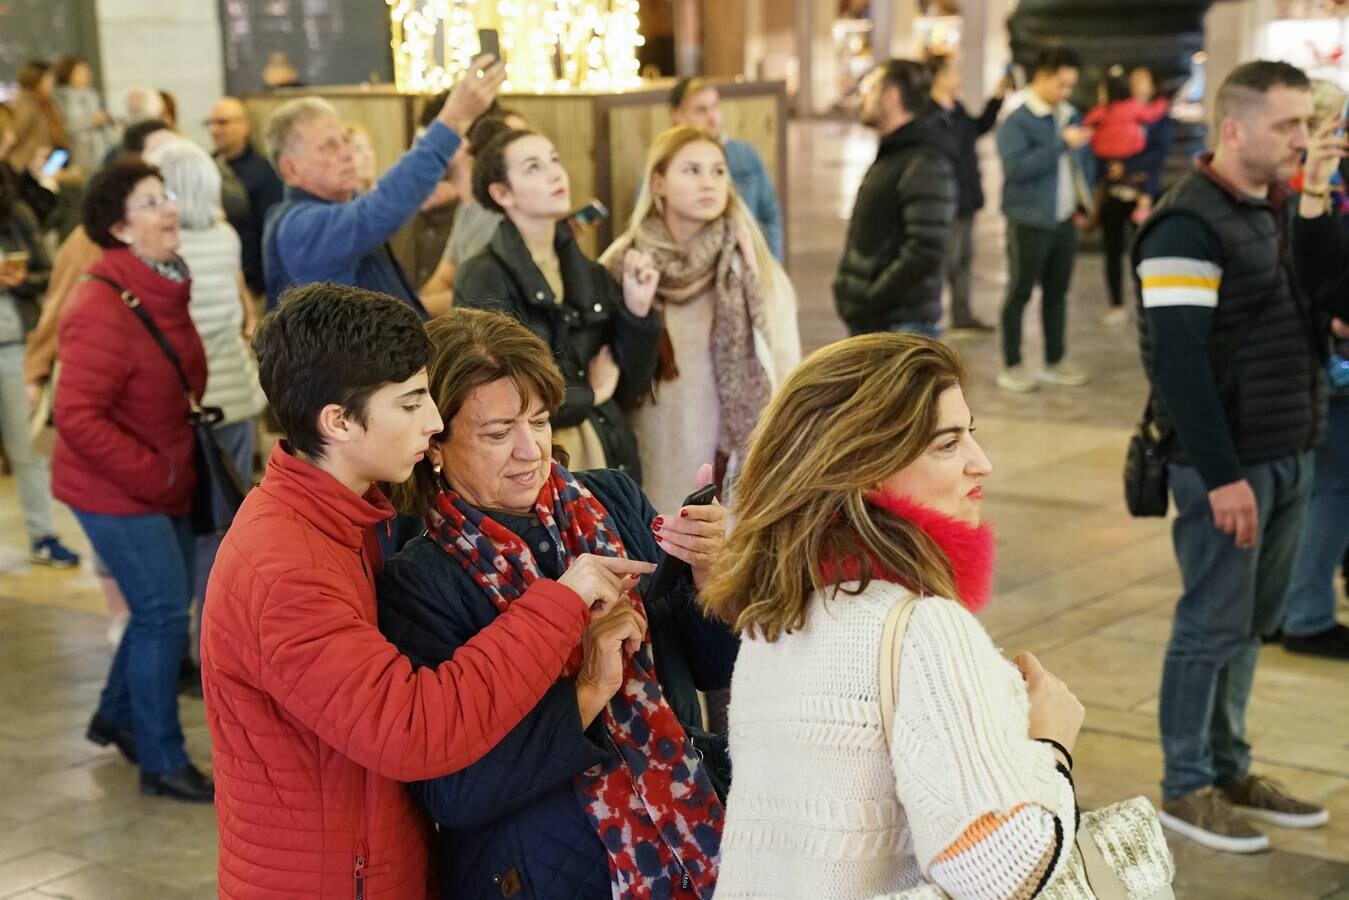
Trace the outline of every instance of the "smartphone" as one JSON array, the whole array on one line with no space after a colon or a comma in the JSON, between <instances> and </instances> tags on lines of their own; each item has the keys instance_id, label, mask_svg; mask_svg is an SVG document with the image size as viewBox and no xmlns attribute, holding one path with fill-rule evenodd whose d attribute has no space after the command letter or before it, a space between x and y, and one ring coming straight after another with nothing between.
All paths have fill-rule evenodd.
<instances>
[{"instance_id":1,"label":"smartphone","mask_svg":"<svg viewBox=\"0 0 1349 900\"><path fill-rule=\"evenodd\" d=\"M692 569L687 563L663 551L656 570L643 598L644 602L648 604L661 599L671 591L680 578L690 574ZM695 506L710 505L716 498L716 484L711 484L693 493L684 498L683 506Z\"/></svg>"},{"instance_id":2,"label":"smartphone","mask_svg":"<svg viewBox=\"0 0 1349 900\"><path fill-rule=\"evenodd\" d=\"M484 55L489 55L495 60L502 60L498 30L492 29L479 29L478 33L480 45L480 53Z\"/></svg>"},{"instance_id":3,"label":"smartphone","mask_svg":"<svg viewBox=\"0 0 1349 900\"><path fill-rule=\"evenodd\" d=\"M69 159L69 152L61 148L57 148L51 153L43 167L42 171L45 176L49 177L53 176L65 166Z\"/></svg>"},{"instance_id":4,"label":"smartphone","mask_svg":"<svg viewBox=\"0 0 1349 900\"><path fill-rule=\"evenodd\" d=\"M608 218L609 212L603 203L597 199L592 199L588 204L570 214L567 218L583 226Z\"/></svg>"}]
</instances>

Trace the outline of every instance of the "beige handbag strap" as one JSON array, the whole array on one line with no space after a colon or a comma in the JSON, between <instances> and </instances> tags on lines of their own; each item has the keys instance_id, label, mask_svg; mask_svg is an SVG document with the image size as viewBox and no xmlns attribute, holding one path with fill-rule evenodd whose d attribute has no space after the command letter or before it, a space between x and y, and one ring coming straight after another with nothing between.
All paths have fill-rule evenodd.
<instances>
[{"instance_id":1,"label":"beige handbag strap","mask_svg":"<svg viewBox=\"0 0 1349 900\"><path fill-rule=\"evenodd\" d=\"M919 598L912 594L892 606L887 616L882 635L879 663L881 719L887 747L891 746L897 700L897 681L903 640L909 619Z\"/></svg>"}]
</instances>

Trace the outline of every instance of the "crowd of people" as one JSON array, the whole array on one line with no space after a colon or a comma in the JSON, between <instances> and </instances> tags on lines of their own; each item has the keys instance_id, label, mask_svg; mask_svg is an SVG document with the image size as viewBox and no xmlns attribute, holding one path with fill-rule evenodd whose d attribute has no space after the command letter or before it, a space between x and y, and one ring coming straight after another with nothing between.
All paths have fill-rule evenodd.
<instances>
[{"instance_id":1,"label":"crowd of people","mask_svg":"<svg viewBox=\"0 0 1349 900\"><path fill-rule=\"evenodd\" d=\"M1069 106L1082 63L1059 47L1038 57L1015 104L1007 78L976 118L965 109L954 59L890 60L863 80L861 120L880 135L877 157L860 184L833 293L849 337L802 360L794 287L784 268L780 206L757 152L723 133L715 84L683 78L668 96L672 125L652 142L629 224L595 260L582 251L567 167L551 138L496 101L505 67L488 56L427 109L414 146L380 175L364 131L316 96L287 100L268 117L259 154L243 102L224 97L209 110L210 153L179 134L171 96L134 90L120 124L103 109L83 59L25 66L0 155L0 418L36 563L78 565L50 524L53 497L74 511L122 629L88 737L138 766L142 792L217 808L220 896L406 898L440 890L443 897L872 897L932 884L954 897L1035 897L1071 867L1080 819L1071 769L1084 707L1029 653L1007 662L975 616L991 596L993 535L979 511L991 462L978 445L960 356L941 339L945 288L953 332L1001 332L1003 390L1085 386L1089 374L1067 358L1066 300L1080 228L1102 225L1107 256L1105 323L1122 324L1125 272L1133 272L1148 409L1176 506L1175 545L1184 586L1162 675L1163 823L1204 845L1237 854L1269 846L1256 822L1305 829L1329 816L1253 772L1243 719L1261 639L1335 659L1349 658L1349 630L1335 621L1333 576L1349 545L1344 440L1349 379L1331 341L1349 338L1349 213L1340 190L1343 99L1285 63L1249 62L1229 74L1215 97L1213 151L1165 192L1160 178L1175 127L1150 71L1111 69L1085 117ZM970 310L974 214L985 204L975 141L996 127L1009 279L997 329ZM424 276L411 277L389 245L400 228L454 200L449 238ZM203 461L202 427L240 474L264 473L232 516L202 522L217 476ZM203 693L212 743L212 776L188 759L177 707L180 688ZM1021 319L1040 287L1045 367L1033 374L1022 361ZM903 606L900 659L887 685L882 636ZM257 454L260 416L284 438ZM53 431L50 469L33 436ZM64 173L48 165L56 148L71 157ZM61 216L76 195L79 223Z\"/></svg>"}]
</instances>

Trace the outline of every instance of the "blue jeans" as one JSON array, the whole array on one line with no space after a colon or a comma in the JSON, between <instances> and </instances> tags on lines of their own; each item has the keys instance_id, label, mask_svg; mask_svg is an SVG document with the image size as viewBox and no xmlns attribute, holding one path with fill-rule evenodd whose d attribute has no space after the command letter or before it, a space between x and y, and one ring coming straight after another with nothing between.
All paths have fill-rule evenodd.
<instances>
[{"instance_id":1,"label":"blue jeans","mask_svg":"<svg viewBox=\"0 0 1349 900\"><path fill-rule=\"evenodd\" d=\"M30 441L28 407L23 372L24 344L19 342L0 344L0 436L11 463L29 542L55 535L51 508L50 475L47 461L32 450Z\"/></svg>"},{"instance_id":2,"label":"blue jeans","mask_svg":"<svg viewBox=\"0 0 1349 900\"><path fill-rule=\"evenodd\" d=\"M913 333L939 340L941 334L938 322L918 321L906 321L892 324L881 330L886 333ZM869 333L876 333L877 329L859 329L848 326L849 337Z\"/></svg>"},{"instance_id":3,"label":"blue jeans","mask_svg":"<svg viewBox=\"0 0 1349 900\"><path fill-rule=\"evenodd\" d=\"M1314 481L1306 521L1288 594L1283 630L1287 635L1306 636L1320 633L1336 627L1334 578L1349 547L1349 398L1335 398L1330 401L1328 419L1328 441L1316 452Z\"/></svg>"},{"instance_id":4,"label":"blue jeans","mask_svg":"<svg viewBox=\"0 0 1349 900\"><path fill-rule=\"evenodd\" d=\"M1245 740L1245 715L1262 636L1279 624L1305 515L1312 479L1312 454L1304 453L1244 467L1244 474L1255 495L1258 509L1258 545L1252 550L1237 549L1234 538L1215 529L1206 487L1194 467L1170 465L1170 484L1178 510L1172 538L1184 585L1164 663L1160 701L1160 727L1165 758L1164 795L1172 799L1248 773L1251 751Z\"/></svg>"},{"instance_id":5,"label":"blue jeans","mask_svg":"<svg viewBox=\"0 0 1349 900\"><path fill-rule=\"evenodd\" d=\"M97 553L103 558L124 595L131 615L115 655L99 702L98 715L119 727L132 727L136 736L141 771L154 774L172 771L188 763L178 712L177 681L187 643L195 536L188 516L172 517L162 514L126 516L103 515L72 509Z\"/></svg>"}]
</instances>

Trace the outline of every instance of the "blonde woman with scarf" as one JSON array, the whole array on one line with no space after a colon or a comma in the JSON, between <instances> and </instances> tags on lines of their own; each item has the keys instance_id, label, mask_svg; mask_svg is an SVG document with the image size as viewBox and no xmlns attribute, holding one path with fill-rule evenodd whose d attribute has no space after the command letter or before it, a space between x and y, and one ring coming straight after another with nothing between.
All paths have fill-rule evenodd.
<instances>
[{"instance_id":1,"label":"blonde woman with scarf","mask_svg":"<svg viewBox=\"0 0 1349 900\"><path fill-rule=\"evenodd\" d=\"M659 135L647 156L646 175L630 225L600 259L619 278L626 251L634 248L649 254L660 277L655 300L664 321L659 365L650 396L628 415L639 445L645 489L658 508L676 508L687 491L689 481L703 463L715 462L718 483L727 486L737 468L749 435L774 388L801 359L795 293L783 270L771 253L753 216L733 189L724 150L714 136L700 129L680 125Z\"/></svg>"}]
</instances>

